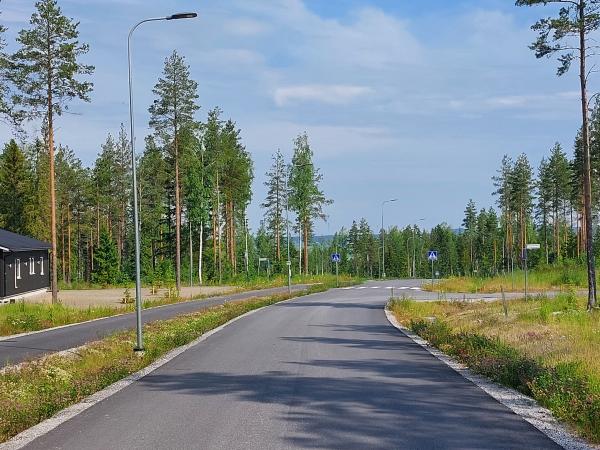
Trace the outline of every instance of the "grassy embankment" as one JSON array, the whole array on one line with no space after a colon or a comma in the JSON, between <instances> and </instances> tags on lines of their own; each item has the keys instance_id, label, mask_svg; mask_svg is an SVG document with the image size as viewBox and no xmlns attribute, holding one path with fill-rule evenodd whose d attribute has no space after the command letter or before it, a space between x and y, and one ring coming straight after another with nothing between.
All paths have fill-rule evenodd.
<instances>
[{"instance_id":1,"label":"grassy embankment","mask_svg":"<svg viewBox=\"0 0 600 450\"><path fill-rule=\"evenodd\" d=\"M149 324L144 327L145 352L141 357L132 351L135 341L135 332L122 332L80 348L72 355L55 355L6 369L0 376L0 443L5 441L22 431L50 417L57 412L145 367L172 349L187 344L207 332L244 313L294 297L325 290L335 285L320 284L311 287L308 291L279 295L227 304L199 312Z\"/></svg>"},{"instance_id":2,"label":"grassy embankment","mask_svg":"<svg viewBox=\"0 0 600 450\"><path fill-rule=\"evenodd\" d=\"M135 306L129 303L123 307L91 307L84 309L70 307L59 304L54 305L21 302L0 306L0 337L24 332L33 331L95 319L133 311ZM282 277L274 277L269 280L265 279L253 280L239 284L236 292L285 286L288 278ZM306 276L295 278L293 282L297 284L319 284L329 287L335 287L335 276L331 275L323 276ZM143 302L145 308L191 300L187 298L180 298L173 289L162 298L156 300ZM359 279L340 275L340 285L342 286L358 283ZM200 299L207 296L198 296L193 299Z\"/></svg>"},{"instance_id":3,"label":"grassy embankment","mask_svg":"<svg viewBox=\"0 0 600 450\"><path fill-rule=\"evenodd\" d=\"M534 398L553 412L555 416L573 427L579 434L596 443L600 443L600 312L585 312L586 301L570 293L564 293L552 300L541 296L526 301L516 300L508 302L508 316L504 315L502 302L485 303L447 302L416 302L409 300L393 300L389 306L400 323L421 336L442 351L454 357L475 371Z\"/></svg>"},{"instance_id":4,"label":"grassy embankment","mask_svg":"<svg viewBox=\"0 0 600 450\"><path fill-rule=\"evenodd\" d=\"M425 282L423 289L431 291L477 293L495 293L500 292L502 288L507 292L514 291L522 292L524 290L525 276L523 271L517 270L513 276L509 273L486 278L482 277L453 277L440 280L433 285ZM567 265L563 266L547 266L528 271L528 287L531 292L539 292L547 290L556 290L561 291L573 289L587 289L587 280L586 267L579 265Z\"/></svg>"}]
</instances>

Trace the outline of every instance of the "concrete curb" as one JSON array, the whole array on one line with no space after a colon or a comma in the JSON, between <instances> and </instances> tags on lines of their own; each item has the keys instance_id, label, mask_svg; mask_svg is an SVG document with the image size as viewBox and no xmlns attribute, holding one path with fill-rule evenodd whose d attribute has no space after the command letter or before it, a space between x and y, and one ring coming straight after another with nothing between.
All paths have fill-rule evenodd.
<instances>
[{"instance_id":1,"label":"concrete curb","mask_svg":"<svg viewBox=\"0 0 600 450\"><path fill-rule=\"evenodd\" d=\"M207 332L188 344L173 349L154 362L139 371L132 374L95 393L79 402L60 411L50 418L43 421L20 433L4 443L0 444L0 450L17 450L23 448L34 440L44 435L98 403L108 398L129 386L174 359L179 355L217 333L233 323L267 308L271 306L310 296L311 294L295 297L250 311L232 319L216 328Z\"/></svg>"},{"instance_id":2,"label":"concrete curb","mask_svg":"<svg viewBox=\"0 0 600 450\"><path fill-rule=\"evenodd\" d=\"M551 411L541 406L533 399L522 394L517 391L492 382L486 378L476 374L463 365L431 346L428 342L401 325L385 305L385 314L389 323L410 339L465 378L470 381L500 403L508 408L566 450L577 450L600 449L598 446L592 446L570 432L554 418Z\"/></svg>"}]
</instances>

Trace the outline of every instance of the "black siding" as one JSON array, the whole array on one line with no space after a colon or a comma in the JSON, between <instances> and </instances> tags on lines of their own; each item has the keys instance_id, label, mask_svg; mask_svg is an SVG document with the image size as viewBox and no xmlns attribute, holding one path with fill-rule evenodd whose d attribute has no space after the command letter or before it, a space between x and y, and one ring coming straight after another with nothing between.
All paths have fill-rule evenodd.
<instances>
[{"instance_id":1,"label":"black siding","mask_svg":"<svg viewBox=\"0 0 600 450\"><path fill-rule=\"evenodd\" d=\"M5 295L5 281L4 260L4 252L0 250L0 298L3 298Z\"/></svg>"},{"instance_id":2,"label":"black siding","mask_svg":"<svg viewBox=\"0 0 600 450\"><path fill-rule=\"evenodd\" d=\"M4 284L4 293L0 295L6 297L10 297L49 287L49 265L48 252L45 250L29 250L31 251L14 252L4 253ZM33 258L34 266L34 273L30 274L30 258ZM20 259L20 279L17 278L18 269L16 263Z\"/></svg>"}]
</instances>

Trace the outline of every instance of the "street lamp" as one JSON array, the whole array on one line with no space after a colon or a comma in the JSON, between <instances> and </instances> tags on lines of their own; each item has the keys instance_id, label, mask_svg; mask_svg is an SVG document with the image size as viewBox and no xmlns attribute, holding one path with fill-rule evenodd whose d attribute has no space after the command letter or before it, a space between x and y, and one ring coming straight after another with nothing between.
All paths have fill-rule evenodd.
<instances>
[{"instance_id":1,"label":"street lamp","mask_svg":"<svg viewBox=\"0 0 600 450\"><path fill-rule=\"evenodd\" d=\"M142 306L141 288L140 251L140 246L138 206L138 200L135 153L134 121L133 108L133 94L131 56L131 38L133 33L138 26L146 22L166 20L188 19L197 17L197 13L179 13L164 17L151 18L143 20L134 25L129 32L127 43L128 65L129 99L130 130L132 176L133 187L134 219L135 251L136 301L136 344L135 351L142 351L143 349L141 312Z\"/></svg>"},{"instance_id":2,"label":"street lamp","mask_svg":"<svg viewBox=\"0 0 600 450\"><path fill-rule=\"evenodd\" d=\"M385 240L384 219L384 206L385 204L390 202L394 202L398 200L397 198L393 198L395 199L391 199L383 201L381 206L382 212L381 218L382 218L381 222L382 238L382 278L386 278L385 269Z\"/></svg>"}]
</instances>

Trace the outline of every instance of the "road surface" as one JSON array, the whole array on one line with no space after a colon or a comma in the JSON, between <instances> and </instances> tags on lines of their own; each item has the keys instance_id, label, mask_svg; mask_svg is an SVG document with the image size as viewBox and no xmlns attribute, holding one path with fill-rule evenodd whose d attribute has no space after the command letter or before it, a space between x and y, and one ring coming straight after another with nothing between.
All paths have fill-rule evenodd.
<instances>
[{"instance_id":1,"label":"road surface","mask_svg":"<svg viewBox=\"0 0 600 450\"><path fill-rule=\"evenodd\" d=\"M0 337L0 368L52 353L77 347L89 342L100 339L116 332L135 328L135 313L128 313L117 316L104 318L93 321L17 337ZM248 299L252 297L273 295L280 293L286 293L289 288L285 287L273 288L239 293L192 301L177 303L143 310L142 318L144 323L171 318L178 315L190 313L223 304L227 302ZM307 289L307 285L294 285L293 290L299 290Z\"/></svg>"},{"instance_id":2,"label":"road surface","mask_svg":"<svg viewBox=\"0 0 600 450\"><path fill-rule=\"evenodd\" d=\"M239 449L335 448L340 449L447 449L550 449L559 447L543 434L472 384L388 324L383 309L390 293L385 287L404 283L387 281L387 286L374 282L366 283L362 289L337 289L271 306L231 324L152 373L32 442L29 449Z\"/></svg>"}]
</instances>

